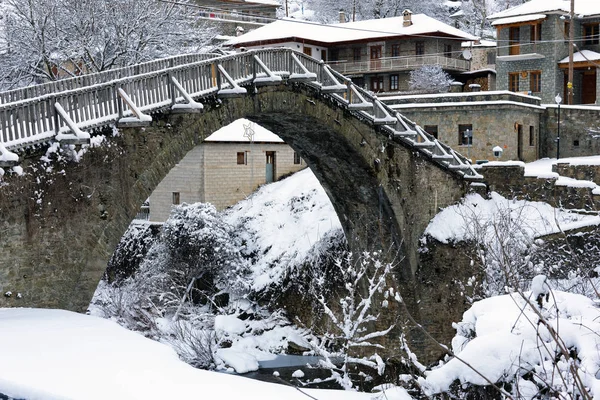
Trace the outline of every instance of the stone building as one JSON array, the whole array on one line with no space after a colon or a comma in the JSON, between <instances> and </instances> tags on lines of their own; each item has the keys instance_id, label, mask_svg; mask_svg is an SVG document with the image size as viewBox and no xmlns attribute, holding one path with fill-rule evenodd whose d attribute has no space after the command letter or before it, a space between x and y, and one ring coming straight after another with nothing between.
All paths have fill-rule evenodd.
<instances>
[{"instance_id":1,"label":"stone building","mask_svg":"<svg viewBox=\"0 0 600 400\"><path fill-rule=\"evenodd\" d=\"M408 90L409 72L424 65L439 65L453 76L470 70L470 62L462 57L461 42L476 40L474 36L422 14L414 14L409 10L404 10L403 16L327 25L294 20L280 20L231 40L228 44L236 48L259 49L274 47L290 47L319 60L325 61L334 69L347 76L352 78L353 82L374 92L394 92Z\"/></svg>"},{"instance_id":2,"label":"stone building","mask_svg":"<svg viewBox=\"0 0 600 400\"><path fill-rule=\"evenodd\" d=\"M499 145L503 151L500 160L510 160L533 161L541 157L545 150L541 146L546 143L541 141L540 131L545 109L540 103L539 98L503 91L471 93L453 93L433 95L403 96L391 97L384 100L387 104L412 120L417 121L423 129L476 163L497 160L491 149Z\"/></svg>"},{"instance_id":3,"label":"stone building","mask_svg":"<svg viewBox=\"0 0 600 400\"><path fill-rule=\"evenodd\" d=\"M532 0L531 1L495 14L489 17L497 31L497 51L496 64L498 89L530 94L541 97L543 103L554 103L556 94L560 94L563 99L567 98L567 72L569 65L569 32L571 22L574 28L574 77L573 82L574 104L597 104L600 99L598 95L600 75L598 71L600 58L600 1L575 0L575 12L573 21L570 21L570 1Z\"/></svg>"},{"instance_id":4,"label":"stone building","mask_svg":"<svg viewBox=\"0 0 600 400\"><path fill-rule=\"evenodd\" d=\"M260 185L275 181L285 176L303 169L306 165L299 155L276 135L262 127L244 119L240 119L220 129L205 139L203 143L192 150L174 167L152 193L149 199L149 221L163 222L168 218L172 206L183 203L204 202L212 203L219 209L223 209L234 204L248 196ZM252 135L252 142L248 139Z\"/></svg>"},{"instance_id":5,"label":"stone building","mask_svg":"<svg viewBox=\"0 0 600 400\"><path fill-rule=\"evenodd\" d=\"M496 72L495 68L496 50L496 41L486 40L462 42L463 58L470 60L471 69L456 76L455 79L463 84L463 91L467 92L474 91L492 91L496 90ZM476 88L471 85L478 85Z\"/></svg>"}]
</instances>

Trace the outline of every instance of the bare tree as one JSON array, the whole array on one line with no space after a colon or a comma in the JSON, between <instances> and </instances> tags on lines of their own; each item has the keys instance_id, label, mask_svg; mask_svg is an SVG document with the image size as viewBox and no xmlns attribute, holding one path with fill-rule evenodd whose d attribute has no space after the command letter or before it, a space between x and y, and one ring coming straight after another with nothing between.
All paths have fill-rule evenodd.
<instances>
[{"instance_id":1,"label":"bare tree","mask_svg":"<svg viewBox=\"0 0 600 400\"><path fill-rule=\"evenodd\" d=\"M394 298L394 290L385 286L391 278L392 263L387 263L380 260L378 252L366 252L355 258L352 253L347 253L344 259L340 258L335 260L335 273L341 277L343 284L343 293L339 299L339 304L331 304L324 294L324 287L329 284L323 276L316 277L317 283L313 294L334 328L323 335L323 339L313 347L314 351L324 358L320 365L331 370L331 379L347 390L353 390L354 384L350 375L350 369L352 365L358 365L372 369L381 376L385 369L385 364L381 357L375 352L367 356L364 355L368 348L375 349L384 347L373 341L386 335L394 328L393 324L382 330L371 330L369 325L379 319L379 315L373 312L376 299L378 294L383 294L382 308L387 308L388 302ZM362 357L356 353L363 353Z\"/></svg>"},{"instance_id":2,"label":"bare tree","mask_svg":"<svg viewBox=\"0 0 600 400\"><path fill-rule=\"evenodd\" d=\"M0 85L5 89L87 73L91 73L133 64L178 53L196 51L205 45L212 31L199 24L194 17L194 10L179 4L149 0L6 0L4 10L6 14L0 49Z\"/></svg>"}]
</instances>

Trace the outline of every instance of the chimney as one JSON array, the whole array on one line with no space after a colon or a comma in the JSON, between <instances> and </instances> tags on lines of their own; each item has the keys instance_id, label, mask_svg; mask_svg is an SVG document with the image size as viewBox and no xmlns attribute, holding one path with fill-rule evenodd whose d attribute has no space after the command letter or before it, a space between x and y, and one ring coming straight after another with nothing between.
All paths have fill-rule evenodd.
<instances>
[{"instance_id":1,"label":"chimney","mask_svg":"<svg viewBox=\"0 0 600 400\"><path fill-rule=\"evenodd\" d=\"M344 23L346 22L345 17L345 12L342 10L340 10L339 13L339 23Z\"/></svg>"},{"instance_id":2,"label":"chimney","mask_svg":"<svg viewBox=\"0 0 600 400\"><path fill-rule=\"evenodd\" d=\"M412 25L412 11L411 11L408 9L407 9L403 11L403 27L407 27Z\"/></svg>"}]
</instances>

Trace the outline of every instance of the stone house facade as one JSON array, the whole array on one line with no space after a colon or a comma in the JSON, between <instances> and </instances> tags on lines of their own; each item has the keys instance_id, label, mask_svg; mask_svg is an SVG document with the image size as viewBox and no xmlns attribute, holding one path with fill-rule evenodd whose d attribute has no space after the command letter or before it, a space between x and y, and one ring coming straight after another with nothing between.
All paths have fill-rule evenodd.
<instances>
[{"instance_id":1,"label":"stone house facade","mask_svg":"<svg viewBox=\"0 0 600 400\"><path fill-rule=\"evenodd\" d=\"M464 93L452 93L437 95L400 96L383 100L389 105L410 119L417 122L423 129L476 163L498 160L519 160L528 162L538 159L543 152L540 130L545 110L538 98L504 91ZM499 145L503 151L501 157L495 157L492 149Z\"/></svg>"},{"instance_id":2,"label":"stone house facade","mask_svg":"<svg viewBox=\"0 0 600 400\"><path fill-rule=\"evenodd\" d=\"M567 73L569 65L569 49L570 11L569 2L550 2L543 0L533 0L519 6L497 13L489 17L497 31L497 55L496 59L497 79L497 88L539 96L543 103L554 103L558 93L563 99L567 99ZM572 22L574 27L574 77L573 82L574 104L597 104L599 100L600 80L599 68L600 54L599 28L600 24L600 3L586 2L582 0L575 0L575 17Z\"/></svg>"},{"instance_id":3,"label":"stone house facade","mask_svg":"<svg viewBox=\"0 0 600 400\"><path fill-rule=\"evenodd\" d=\"M462 57L461 42L477 40L471 35L423 14L414 14L409 10L405 10L403 16L327 25L287 20L280 20L233 39L227 43L238 49L261 49L273 47L289 47L302 52L316 59L326 61L332 68L349 77L358 85L375 92L392 92L409 90L409 72L424 65L439 65L453 76L470 70L470 62Z\"/></svg>"},{"instance_id":4,"label":"stone house facade","mask_svg":"<svg viewBox=\"0 0 600 400\"><path fill-rule=\"evenodd\" d=\"M238 120L207 137L204 142L189 152L167 175L156 188L149 198L149 221L164 222L169 216L172 206L183 203L208 202L220 210L232 205L247 197L262 184L274 181L305 168L306 164L299 155L276 135L257 125L251 124L246 120ZM248 138L243 136L246 128L251 126L255 133L254 141L250 142Z\"/></svg>"}]
</instances>

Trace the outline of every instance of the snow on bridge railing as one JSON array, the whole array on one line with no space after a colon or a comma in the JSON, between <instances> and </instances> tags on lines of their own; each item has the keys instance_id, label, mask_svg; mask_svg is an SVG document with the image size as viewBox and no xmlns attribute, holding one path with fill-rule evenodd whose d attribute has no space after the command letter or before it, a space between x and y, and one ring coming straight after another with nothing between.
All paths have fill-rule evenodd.
<instances>
[{"instance_id":1,"label":"snow on bridge railing","mask_svg":"<svg viewBox=\"0 0 600 400\"><path fill-rule=\"evenodd\" d=\"M378 100L374 95L354 85L350 80L323 63L289 48L255 50L173 66L170 59L158 60L154 64L141 66L142 73L137 73L134 67L130 76L113 75L115 79L56 92L44 93L38 96L0 105L0 166L16 162L10 151L33 144L58 139L66 143L87 143L90 135L82 130L116 123L131 126L141 126L149 124L152 118L145 113L169 108L174 112L199 112L203 107L200 100L209 96L226 97L244 95L250 85L258 86L279 83L283 80L302 82L337 100L340 105L349 109L352 114L375 125L381 125L381 131L398 141L423 153L437 163L467 178L481 178L464 157L460 155L425 132L421 128Z\"/></svg>"},{"instance_id":2,"label":"snow on bridge railing","mask_svg":"<svg viewBox=\"0 0 600 400\"><path fill-rule=\"evenodd\" d=\"M186 54L144 62L139 64L104 71L96 73L79 75L73 77L31 86L0 92L0 104L12 103L21 100L38 97L47 94L76 89L131 76L159 70L180 65L188 64L199 61L215 58L220 56L210 53L199 53L195 54Z\"/></svg>"}]
</instances>

